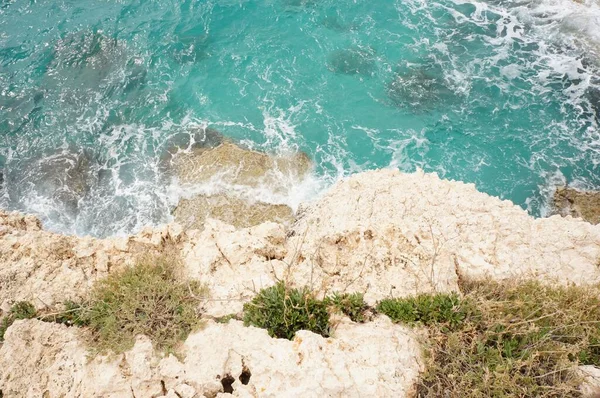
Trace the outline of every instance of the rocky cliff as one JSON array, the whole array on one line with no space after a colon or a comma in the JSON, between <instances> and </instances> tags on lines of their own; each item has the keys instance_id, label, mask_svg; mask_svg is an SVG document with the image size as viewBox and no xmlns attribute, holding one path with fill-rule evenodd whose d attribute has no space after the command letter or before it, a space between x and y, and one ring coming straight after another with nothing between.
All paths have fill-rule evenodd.
<instances>
[{"instance_id":1,"label":"rocky cliff","mask_svg":"<svg viewBox=\"0 0 600 398\"><path fill-rule=\"evenodd\" d=\"M600 282L600 227L569 216L534 219L516 205L478 192L473 185L439 179L436 175L419 172L407 175L391 169L361 173L338 183L315 202L302 205L292 226L269 222L246 228L236 227L214 219L205 220L202 229L185 229L177 224L148 229L128 238L99 239L64 236L44 231L37 218L16 214L0 214L0 301L3 312L15 301L28 300L39 309L51 309L66 300L83 297L95 280L131 264L140 253L162 252L167 245L180 253L187 276L207 284L211 296L201 303L207 319L239 312L258 290L284 280L294 286L309 286L320 295L334 291L363 292L369 305L388 296L399 297L421 292L457 291L460 278L487 276L496 279L534 279L553 284L590 284ZM141 335L133 349L120 356L88 358L81 330L35 320L16 321L8 330L0 352L0 388L4 396L59 397L95 396L175 397L216 396L228 393L239 396L409 396L422 365L416 332L378 315L372 322L357 324L345 319L339 323L333 337L325 338L303 330L291 341L271 338L264 330L243 326L238 320L223 324L208 320L204 328L189 335L179 357L156 354L150 342Z\"/></svg>"}]
</instances>

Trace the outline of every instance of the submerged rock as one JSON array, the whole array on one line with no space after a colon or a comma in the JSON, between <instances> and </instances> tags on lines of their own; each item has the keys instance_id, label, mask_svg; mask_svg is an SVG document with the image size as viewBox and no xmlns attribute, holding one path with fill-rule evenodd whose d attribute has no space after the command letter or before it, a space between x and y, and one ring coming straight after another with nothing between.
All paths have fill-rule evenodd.
<instances>
[{"instance_id":1,"label":"submerged rock","mask_svg":"<svg viewBox=\"0 0 600 398\"><path fill-rule=\"evenodd\" d=\"M215 195L199 195L191 199L181 199L173 214L177 222L189 229L203 229L206 218L213 218L234 226L240 228L250 227L261 224L268 221L272 221L284 224L291 224L295 218L292 210L289 206L281 204L272 204L261 202L253 202L237 197L225 194L217 194Z\"/></svg>"},{"instance_id":2,"label":"submerged rock","mask_svg":"<svg viewBox=\"0 0 600 398\"><path fill-rule=\"evenodd\" d=\"M580 191L572 188L564 187L560 187L555 192L553 200L554 212L563 216L569 215L576 218L580 218L593 224L600 224L600 192L592 192Z\"/></svg>"},{"instance_id":3,"label":"submerged rock","mask_svg":"<svg viewBox=\"0 0 600 398\"><path fill-rule=\"evenodd\" d=\"M589 87L586 91L586 96L590 103L591 109L595 116L597 123L600 123L600 79L597 83L599 87Z\"/></svg>"},{"instance_id":4,"label":"submerged rock","mask_svg":"<svg viewBox=\"0 0 600 398\"><path fill-rule=\"evenodd\" d=\"M388 95L394 105L401 107L407 107L424 110L433 107L437 103L446 97L452 95L452 91L446 86L443 80L443 72L436 67L432 66L420 66L416 65L406 67L396 72L395 76L392 81L388 84Z\"/></svg>"},{"instance_id":5,"label":"submerged rock","mask_svg":"<svg viewBox=\"0 0 600 398\"><path fill-rule=\"evenodd\" d=\"M133 92L139 91L145 87L147 79L147 71L142 58L136 57L123 41L109 36L98 30L83 30L68 35L60 39L55 43L43 84L44 89L52 93L49 97L59 96L62 100L74 104L89 102L95 96L90 96L90 92L98 93L106 97L127 97Z\"/></svg>"},{"instance_id":6,"label":"submerged rock","mask_svg":"<svg viewBox=\"0 0 600 398\"><path fill-rule=\"evenodd\" d=\"M170 162L177 153L192 150L196 151L198 153L205 150L217 147L225 141L224 136L218 131L214 129L206 127L194 127L181 132L179 132L169 137L162 147L161 162Z\"/></svg>"},{"instance_id":7,"label":"submerged rock","mask_svg":"<svg viewBox=\"0 0 600 398\"><path fill-rule=\"evenodd\" d=\"M7 166L8 171L6 185L7 191L12 207L19 208L22 201L27 200L39 201L38 205L42 205L41 200L50 206L49 217L66 220L76 218L79 210L79 201L84 198L97 178L93 154L88 151L60 151L50 154L41 154L39 159L19 161Z\"/></svg>"},{"instance_id":8,"label":"submerged rock","mask_svg":"<svg viewBox=\"0 0 600 398\"><path fill-rule=\"evenodd\" d=\"M339 15L327 15L321 19L321 24L326 28L334 31L341 32L345 32L355 30L358 28L356 24L352 23L345 23Z\"/></svg>"},{"instance_id":9,"label":"submerged rock","mask_svg":"<svg viewBox=\"0 0 600 398\"><path fill-rule=\"evenodd\" d=\"M334 51L329 55L328 60L329 69L336 73L349 74L372 75L375 70L375 54L373 50L369 48L350 48Z\"/></svg>"},{"instance_id":10,"label":"submerged rock","mask_svg":"<svg viewBox=\"0 0 600 398\"><path fill-rule=\"evenodd\" d=\"M266 221L275 221L287 224L293 221L293 211L289 206L281 204L273 204L257 201L249 201L243 197L244 191L260 189L265 189L274 194L284 195L289 188L288 184L298 181L310 170L311 162L307 155L301 153L288 157L274 157L264 153L245 149L226 140L216 147L210 148L211 144L219 142L216 136L207 135L203 145L195 148L191 144L192 152L183 153L173 159L173 168L182 184L197 185L205 185L210 193L198 195L192 198L181 200L174 212L175 220L184 225L201 229L206 218L215 218L239 227L246 227L256 225Z\"/></svg>"}]
</instances>

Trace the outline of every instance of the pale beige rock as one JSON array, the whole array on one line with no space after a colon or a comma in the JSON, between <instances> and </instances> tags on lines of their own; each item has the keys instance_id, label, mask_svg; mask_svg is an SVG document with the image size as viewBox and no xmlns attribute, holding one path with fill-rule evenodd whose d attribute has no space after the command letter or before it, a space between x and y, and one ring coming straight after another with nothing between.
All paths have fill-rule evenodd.
<instances>
[{"instance_id":1,"label":"pale beige rock","mask_svg":"<svg viewBox=\"0 0 600 398\"><path fill-rule=\"evenodd\" d=\"M578 220L556 216L537 220L514 204L478 192L472 184L442 180L435 175L421 172L406 175L395 170L380 170L358 174L338 183L317 201L300 210L297 223L292 227L293 238L288 240L288 263L305 272L304 281L312 280L316 286L339 289L347 287L350 291L365 291L367 300L372 302L388 295L403 295L423 291L457 289L457 275L473 277L490 276L497 279L516 278L534 278L562 283L586 284L600 282L600 227Z\"/></svg>"},{"instance_id":2,"label":"pale beige rock","mask_svg":"<svg viewBox=\"0 0 600 398\"><path fill-rule=\"evenodd\" d=\"M251 228L239 229L216 220L208 219L202 232L192 232L189 241L181 248L187 275L205 283L210 290L210 297L204 304L204 311L210 316L221 316L242 311L243 303L252 298L258 290L276 283L278 276L283 277L285 266L281 260L286 256L285 243L285 228L280 224L268 222Z\"/></svg>"},{"instance_id":3,"label":"pale beige rock","mask_svg":"<svg viewBox=\"0 0 600 398\"><path fill-rule=\"evenodd\" d=\"M579 366L579 372L583 378L583 382L580 389L584 397L589 398L598 398L600 395L600 369L594 366L590 365L586 365L584 366Z\"/></svg>"},{"instance_id":4,"label":"pale beige rock","mask_svg":"<svg viewBox=\"0 0 600 398\"><path fill-rule=\"evenodd\" d=\"M207 150L203 149L184 154L174 159L174 168L181 182L195 184L203 182L209 182L217 176L222 183L233 185L260 186L260 185L273 186L276 190L283 189L281 185L281 174L292 180L300 178L308 172L311 166L311 162L307 155L301 152L288 157L274 157L264 153L245 149L231 142L225 142L215 148Z\"/></svg>"},{"instance_id":5,"label":"pale beige rock","mask_svg":"<svg viewBox=\"0 0 600 398\"><path fill-rule=\"evenodd\" d=\"M38 308L52 307L68 299L76 299L81 297L98 277L106 276L110 270L131 264L138 255L161 252L165 246L179 242L181 232L176 224L147 230L135 236L127 238L111 238L102 240L85 237L64 236L43 230L37 218L16 213L8 213L0 212L0 307L4 312L10 307L10 303L22 300L30 301Z\"/></svg>"},{"instance_id":6,"label":"pale beige rock","mask_svg":"<svg viewBox=\"0 0 600 398\"><path fill-rule=\"evenodd\" d=\"M289 230L282 224L269 222L247 228L238 228L215 219L206 219L203 230L188 230L177 224L145 229L137 235L125 238L98 239L63 236L44 231L35 217L0 212L0 305L5 312L13 301L30 300L40 309L84 294L96 279L133 262L138 255L163 252L167 248L181 254L186 275L209 285L210 297L203 305L207 315L216 317L238 312L261 289L283 279L296 286L308 285L323 294L333 291L362 291L370 304L386 296L404 296L419 292L457 290L460 277L535 278L547 282L583 284L600 282L600 227L569 217L533 218L517 206L476 191L473 185L441 180L436 175L382 170L359 174L336 184L318 200L302 207L298 220ZM383 319L363 325L341 322L332 340L301 331L294 342L269 338L265 331L244 327L236 320L224 326L209 321L205 329L191 335L183 346L184 362L174 357L157 358L147 339L140 337L133 350L117 358L97 358L89 362L74 328L35 321L19 321L7 330L6 342L0 349L0 385L5 396L71 396L145 397L169 395L196 396L221 394L223 387L220 379L231 373L235 396L405 396L418 372L418 348L406 330ZM238 379L246 367L251 370L251 382L245 385Z\"/></svg>"},{"instance_id":7,"label":"pale beige rock","mask_svg":"<svg viewBox=\"0 0 600 398\"><path fill-rule=\"evenodd\" d=\"M333 396L356 397L369 396L392 397L407 396L412 390L413 384L421 369L419 346L413 332L382 317L366 324L355 324L347 321L338 325L334 338L325 338L307 331L298 332L294 341L270 338L265 330L244 326L238 321L221 324L210 322L201 330L189 336L183 346L186 358L181 362L171 356L158 362L146 338L139 338L133 349L117 357L99 357L89 360L75 328L33 320L17 321L7 331L5 344L0 348L0 383L4 397L148 397L177 396L176 392L182 397L205 396L217 396L225 390L222 380L230 380L233 397L312 397Z\"/></svg>"},{"instance_id":8,"label":"pale beige rock","mask_svg":"<svg viewBox=\"0 0 600 398\"><path fill-rule=\"evenodd\" d=\"M289 206L281 204L272 204L261 202L254 202L230 195L222 194L215 195L198 195L190 199L181 199L178 204L177 208L173 211L173 215L177 221L189 229L203 229L207 218L214 218L239 228L244 228L254 226L269 221L278 222L284 224L291 224L294 220L293 210Z\"/></svg>"}]
</instances>

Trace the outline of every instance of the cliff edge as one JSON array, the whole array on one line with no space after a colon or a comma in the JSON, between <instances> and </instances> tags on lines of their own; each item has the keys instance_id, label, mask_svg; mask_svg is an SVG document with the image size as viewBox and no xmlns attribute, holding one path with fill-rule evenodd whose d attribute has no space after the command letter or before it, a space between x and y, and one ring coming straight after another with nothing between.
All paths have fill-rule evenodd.
<instances>
[{"instance_id":1,"label":"cliff edge","mask_svg":"<svg viewBox=\"0 0 600 398\"><path fill-rule=\"evenodd\" d=\"M58 235L44 230L35 217L12 213L0 213L0 308L6 314L13 302L27 300L40 310L51 311L67 300L82 299L96 280L133 264L138 255L174 250L181 256L186 277L202 281L211 293L201 304L207 320L241 312L244 305L261 289L285 280L290 286L308 286L321 297L332 291L363 293L369 306L387 297L403 297L420 293L459 291L460 279L489 277L495 280L534 279L551 285L583 285L600 283L600 227L569 216L534 219L517 205L478 192L473 185L444 180L420 171L408 175L392 169L361 173L339 182L316 201L301 206L291 226L270 222L242 229L208 218L201 229L184 230L178 223L146 229L134 236L99 239ZM83 335L77 328L34 320L16 321L7 331L0 352L0 389L4 397L64 397L91 396L180 397L217 396L228 393L239 396L411 396L415 381L423 367L417 332L379 315L373 321L361 324L342 319L332 337L326 338L307 331L298 332L293 341L270 338L266 331L234 321L224 324L208 320L203 328L189 335L179 356L156 354L149 340L141 335L132 350L120 355L88 358Z\"/></svg>"}]
</instances>

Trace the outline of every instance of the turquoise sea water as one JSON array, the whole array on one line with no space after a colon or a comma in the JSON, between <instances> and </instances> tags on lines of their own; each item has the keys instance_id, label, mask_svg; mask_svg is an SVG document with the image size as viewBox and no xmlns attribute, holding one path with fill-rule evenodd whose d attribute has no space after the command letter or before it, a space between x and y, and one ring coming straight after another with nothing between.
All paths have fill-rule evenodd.
<instances>
[{"instance_id":1,"label":"turquoise sea water","mask_svg":"<svg viewBox=\"0 0 600 398\"><path fill-rule=\"evenodd\" d=\"M309 181L299 182L286 195L269 199L292 204L310 198L342 176L365 169L395 167L412 172L417 166L449 178L475 183L479 190L513 201L537 216L543 215L553 187L566 183L582 188L600 190L600 4L592 2L580 4L571 1L329 0L204 0L200 1L100 0L0 0L0 167L2 171L2 207L39 214L51 230L101 236L138 231L143 225L169 221L170 211L185 190L161 174L160 158L170 138L194 125L209 126L256 149L279 153L303 150L315 160L315 170ZM78 193L61 191L64 184Z\"/></svg>"}]
</instances>

